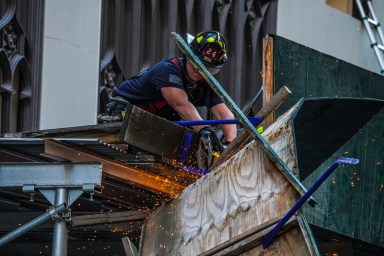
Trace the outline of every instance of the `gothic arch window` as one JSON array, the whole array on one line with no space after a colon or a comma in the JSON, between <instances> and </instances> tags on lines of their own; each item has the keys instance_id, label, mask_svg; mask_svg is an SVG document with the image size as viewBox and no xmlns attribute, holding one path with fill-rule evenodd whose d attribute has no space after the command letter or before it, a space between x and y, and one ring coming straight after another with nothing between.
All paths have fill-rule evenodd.
<instances>
[{"instance_id":1,"label":"gothic arch window","mask_svg":"<svg viewBox=\"0 0 384 256\"><path fill-rule=\"evenodd\" d=\"M3 54L2 62L7 68L5 69L7 80L1 85L2 109L1 122L2 132L14 132L21 131L23 127L22 128L23 119L21 115L25 110L25 105L19 104L22 102L21 98L21 94L23 87L27 89L30 85L25 78L30 76L30 70L27 64L24 55L28 46L23 33L16 19L12 18L1 28L2 47L2 51L6 58L5 59Z\"/></svg>"},{"instance_id":2,"label":"gothic arch window","mask_svg":"<svg viewBox=\"0 0 384 256\"><path fill-rule=\"evenodd\" d=\"M42 41L43 0L30 1L26 2L18 0L14 1L10 0L3 0L0 4L1 15L0 24L0 110L0 133L15 132L37 129L38 125L40 94L40 75L41 67L40 62L41 53L40 49ZM32 47L29 43L32 42Z\"/></svg>"}]
</instances>

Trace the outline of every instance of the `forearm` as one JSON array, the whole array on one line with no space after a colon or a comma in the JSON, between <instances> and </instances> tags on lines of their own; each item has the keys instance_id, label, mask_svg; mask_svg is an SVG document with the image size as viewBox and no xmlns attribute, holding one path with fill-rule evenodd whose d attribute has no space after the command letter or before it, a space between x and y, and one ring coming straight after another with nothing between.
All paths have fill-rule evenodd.
<instances>
[{"instance_id":1,"label":"forearm","mask_svg":"<svg viewBox=\"0 0 384 256\"><path fill-rule=\"evenodd\" d=\"M222 125L222 129L227 142L232 142L235 138L237 135L237 128L235 124L230 124L228 125Z\"/></svg>"},{"instance_id":2,"label":"forearm","mask_svg":"<svg viewBox=\"0 0 384 256\"><path fill-rule=\"evenodd\" d=\"M188 97L185 91L181 89L177 88L169 87L165 87L161 89L162 94L165 99L171 106L180 116L183 120L194 121L202 120L202 119L196 108L195 108L191 102L189 102ZM202 125L199 125L201 126L193 126L192 128L198 131L204 127L206 126Z\"/></svg>"},{"instance_id":3,"label":"forearm","mask_svg":"<svg viewBox=\"0 0 384 256\"><path fill-rule=\"evenodd\" d=\"M215 106L211 109L216 119L234 119L234 115L233 114L225 105L226 104L220 104ZM222 125L222 129L227 142L232 142L232 140L236 137L237 133L237 128L236 124L229 124L225 125Z\"/></svg>"},{"instance_id":4,"label":"forearm","mask_svg":"<svg viewBox=\"0 0 384 256\"><path fill-rule=\"evenodd\" d=\"M183 120L194 121L202 120L202 119L196 108L189 102L183 102L173 105L171 105L180 116ZM193 126L191 127L197 131L198 131L204 127L206 126L204 125L200 125L198 126Z\"/></svg>"}]
</instances>

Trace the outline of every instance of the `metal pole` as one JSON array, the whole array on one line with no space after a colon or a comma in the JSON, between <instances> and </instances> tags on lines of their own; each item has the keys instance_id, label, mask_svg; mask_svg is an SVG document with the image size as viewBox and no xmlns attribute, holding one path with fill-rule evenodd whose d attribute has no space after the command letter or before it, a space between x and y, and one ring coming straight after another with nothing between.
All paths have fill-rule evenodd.
<instances>
[{"instance_id":1,"label":"metal pole","mask_svg":"<svg viewBox=\"0 0 384 256\"><path fill-rule=\"evenodd\" d=\"M59 219L55 220L53 232L53 236L52 255L55 256L66 256L67 254L68 234L68 230L66 221L62 218L57 218ZM65 188L57 188L56 190L55 201L55 205L58 205L64 203L68 204L68 190Z\"/></svg>"},{"instance_id":2,"label":"metal pole","mask_svg":"<svg viewBox=\"0 0 384 256\"><path fill-rule=\"evenodd\" d=\"M379 45L376 40L376 37L373 32L371 28L370 24L368 20L368 17L365 12L363 6L361 2L361 0L355 0L356 3L358 7L360 14L362 17L362 21L367 31L371 42L371 46L373 49L377 57L379 64L381 68L381 73L384 74L384 61L381 51L380 53ZM380 27L377 29L380 30ZM368 3L370 2L369 0Z\"/></svg>"},{"instance_id":3,"label":"metal pole","mask_svg":"<svg viewBox=\"0 0 384 256\"><path fill-rule=\"evenodd\" d=\"M66 204L64 203L56 207L51 209L50 211L40 216L25 224L11 232L4 236L0 238L0 247L26 233L31 229L37 226L50 219L53 214L59 214L66 210Z\"/></svg>"},{"instance_id":4,"label":"metal pole","mask_svg":"<svg viewBox=\"0 0 384 256\"><path fill-rule=\"evenodd\" d=\"M381 27L379 20L376 15L374 11L374 9L371 1L367 1L367 3L368 7L373 19L376 23L376 28L379 35L379 37L382 45L383 43L384 45L384 35L382 30Z\"/></svg>"}]
</instances>

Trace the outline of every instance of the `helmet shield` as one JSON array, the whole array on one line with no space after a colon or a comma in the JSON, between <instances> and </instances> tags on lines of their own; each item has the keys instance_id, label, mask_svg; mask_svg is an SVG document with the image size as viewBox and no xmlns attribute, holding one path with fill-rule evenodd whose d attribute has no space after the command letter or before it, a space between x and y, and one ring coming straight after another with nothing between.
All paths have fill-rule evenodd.
<instances>
[{"instance_id":1,"label":"helmet shield","mask_svg":"<svg viewBox=\"0 0 384 256\"><path fill-rule=\"evenodd\" d=\"M207 67L211 67L217 70L216 74L219 70L227 60L227 47L226 42L223 36L219 32L211 31L201 32L191 41L190 46L194 52L199 58Z\"/></svg>"}]
</instances>

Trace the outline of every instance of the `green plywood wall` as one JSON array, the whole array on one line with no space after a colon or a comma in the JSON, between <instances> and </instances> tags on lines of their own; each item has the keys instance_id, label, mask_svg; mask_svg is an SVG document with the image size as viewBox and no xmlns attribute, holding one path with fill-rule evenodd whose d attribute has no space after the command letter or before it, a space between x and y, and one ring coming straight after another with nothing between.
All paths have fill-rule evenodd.
<instances>
[{"instance_id":1,"label":"green plywood wall","mask_svg":"<svg viewBox=\"0 0 384 256\"><path fill-rule=\"evenodd\" d=\"M338 169L319 189L314 195L318 205L314 208L304 206L304 212L308 220L312 224L383 247L384 247L384 113L382 109L372 120L341 148L335 154L303 181L304 185L308 188L316 181L336 157L343 156L360 158L360 164L353 166L344 166ZM294 93L279 110L277 116L285 111L302 97L306 98L327 97L348 97L384 99L384 77L296 43L277 36L273 36L274 87L276 92L281 86L286 86Z\"/></svg>"}]
</instances>

